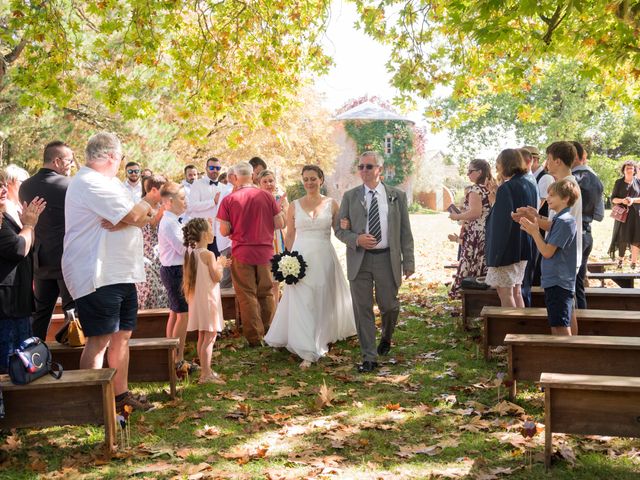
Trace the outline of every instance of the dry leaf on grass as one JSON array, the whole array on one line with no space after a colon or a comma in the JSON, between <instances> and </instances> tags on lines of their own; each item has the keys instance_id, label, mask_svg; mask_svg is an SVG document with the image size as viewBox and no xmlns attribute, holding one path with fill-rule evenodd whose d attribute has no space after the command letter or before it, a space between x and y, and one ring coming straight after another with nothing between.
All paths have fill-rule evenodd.
<instances>
[{"instance_id":1,"label":"dry leaf on grass","mask_svg":"<svg viewBox=\"0 0 640 480\"><path fill-rule=\"evenodd\" d=\"M22 444L21 440L15 433L7 437L4 444L0 445L0 450L8 452L17 450L21 448Z\"/></svg>"},{"instance_id":2,"label":"dry leaf on grass","mask_svg":"<svg viewBox=\"0 0 640 480\"><path fill-rule=\"evenodd\" d=\"M176 465L165 462L156 462L158 463L149 464L142 467L137 468L136 470L132 472L132 475L137 475L143 473L155 473L162 472L166 473L170 472L174 472L178 470L178 468Z\"/></svg>"},{"instance_id":3,"label":"dry leaf on grass","mask_svg":"<svg viewBox=\"0 0 640 480\"><path fill-rule=\"evenodd\" d=\"M503 400L488 411L487 413L496 413L501 416L512 415L520 416L525 414L525 410L521 407L515 404L505 400Z\"/></svg>"},{"instance_id":4,"label":"dry leaf on grass","mask_svg":"<svg viewBox=\"0 0 640 480\"><path fill-rule=\"evenodd\" d=\"M439 454L443 449L438 445L428 446L424 444L409 446L400 446L399 451L395 454L402 458L409 458L413 457L418 454L424 454L430 456L434 456Z\"/></svg>"},{"instance_id":5,"label":"dry leaf on grass","mask_svg":"<svg viewBox=\"0 0 640 480\"><path fill-rule=\"evenodd\" d=\"M195 431L195 436L199 438L214 438L220 436L221 432L218 427L214 426L210 426L205 424L203 428Z\"/></svg>"},{"instance_id":6,"label":"dry leaf on grass","mask_svg":"<svg viewBox=\"0 0 640 480\"><path fill-rule=\"evenodd\" d=\"M288 386L283 386L274 391L275 396L273 397L276 398L285 398L289 397L298 396L300 395L301 389L295 388Z\"/></svg>"},{"instance_id":7,"label":"dry leaf on grass","mask_svg":"<svg viewBox=\"0 0 640 480\"><path fill-rule=\"evenodd\" d=\"M327 387L326 383L323 379L323 385L319 388L319 392L316 398L316 404L317 408L321 409L327 406L333 406L331 402L335 399L335 395L333 390L331 387Z\"/></svg>"}]
</instances>

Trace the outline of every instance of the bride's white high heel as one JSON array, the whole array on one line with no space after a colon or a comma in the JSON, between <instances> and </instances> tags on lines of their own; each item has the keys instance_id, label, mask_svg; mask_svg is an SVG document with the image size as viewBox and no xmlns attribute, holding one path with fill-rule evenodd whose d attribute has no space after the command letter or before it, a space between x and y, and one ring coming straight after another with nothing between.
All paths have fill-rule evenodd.
<instances>
[{"instance_id":1,"label":"bride's white high heel","mask_svg":"<svg viewBox=\"0 0 640 480\"><path fill-rule=\"evenodd\" d=\"M299 366L300 369L305 370L309 368L312 364L310 361L304 360Z\"/></svg>"}]
</instances>

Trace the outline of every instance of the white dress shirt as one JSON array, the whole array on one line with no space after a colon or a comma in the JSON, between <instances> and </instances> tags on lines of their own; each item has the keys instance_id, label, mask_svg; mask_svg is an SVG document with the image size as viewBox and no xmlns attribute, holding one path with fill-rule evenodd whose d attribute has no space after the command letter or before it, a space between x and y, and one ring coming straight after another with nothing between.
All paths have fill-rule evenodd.
<instances>
[{"instance_id":1,"label":"white dress shirt","mask_svg":"<svg viewBox=\"0 0 640 480\"><path fill-rule=\"evenodd\" d=\"M198 218L215 219L217 214L217 206L215 202L215 195L227 186L219 182L215 186L207 176L203 178L195 181L191 186L188 201L187 214L189 218Z\"/></svg>"},{"instance_id":2,"label":"white dress shirt","mask_svg":"<svg viewBox=\"0 0 640 480\"><path fill-rule=\"evenodd\" d=\"M125 187L129 193L134 203L140 202L142 195L142 182L140 181L133 185L126 179L123 183Z\"/></svg>"},{"instance_id":3,"label":"white dress shirt","mask_svg":"<svg viewBox=\"0 0 640 480\"><path fill-rule=\"evenodd\" d=\"M219 252L231 247L232 242L230 237L225 237L221 235L220 230L220 221L216 218L214 222L214 232L216 244ZM233 185L225 185L221 183L219 185L221 188L219 200L218 205L220 205L223 199L227 196L232 193L233 189Z\"/></svg>"},{"instance_id":4,"label":"white dress shirt","mask_svg":"<svg viewBox=\"0 0 640 480\"><path fill-rule=\"evenodd\" d=\"M64 248L62 259L62 269L65 282L72 297L77 299L93 292L100 287L114 284L143 282L145 278L143 259L143 240L141 228L129 226L116 231L109 231L101 226L101 220L105 219L116 225L134 208L134 203L118 178L107 177L84 165L70 182L65 199L65 225Z\"/></svg>"},{"instance_id":5,"label":"white dress shirt","mask_svg":"<svg viewBox=\"0 0 640 480\"><path fill-rule=\"evenodd\" d=\"M184 179L181 183L182 186L184 187L187 198L189 197L192 185L192 184L188 182L185 180Z\"/></svg>"},{"instance_id":6,"label":"white dress shirt","mask_svg":"<svg viewBox=\"0 0 640 480\"><path fill-rule=\"evenodd\" d=\"M158 231L158 240L159 258L162 266L166 267L171 266L183 265L184 255L186 248L183 243L183 238L182 225L177 215L167 210L165 210L159 224Z\"/></svg>"},{"instance_id":7,"label":"white dress shirt","mask_svg":"<svg viewBox=\"0 0 640 480\"><path fill-rule=\"evenodd\" d=\"M383 249L389 247L388 236L388 204L386 194L386 189L382 183L378 183L377 187L373 190L364 185L366 210L369 212L372 199L372 194L369 192L374 192L378 203L379 214L381 230L381 241L376 245L375 249ZM367 222L366 233L369 233L369 223L367 217Z\"/></svg>"}]
</instances>

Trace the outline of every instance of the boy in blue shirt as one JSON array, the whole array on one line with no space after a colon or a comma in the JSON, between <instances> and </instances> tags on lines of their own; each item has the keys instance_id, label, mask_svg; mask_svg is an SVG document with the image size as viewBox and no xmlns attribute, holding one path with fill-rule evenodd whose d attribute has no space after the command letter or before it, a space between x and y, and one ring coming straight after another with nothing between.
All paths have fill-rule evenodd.
<instances>
[{"instance_id":1,"label":"boy in blue shirt","mask_svg":"<svg viewBox=\"0 0 640 480\"><path fill-rule=\"evenodd\" d=\"M541 285L544 289L549 324L553 335L571 335L571 321L574 299L577 262L576 221L569 210L580 196L580 191L575 182L566 178L549 185L547 200L549 207L558 213L553 219L546 241L540 233L537 220L531 221L524 217L520 219L521 228L531 235L542 257L542 274Z\"/></svg>"}]
</instances>

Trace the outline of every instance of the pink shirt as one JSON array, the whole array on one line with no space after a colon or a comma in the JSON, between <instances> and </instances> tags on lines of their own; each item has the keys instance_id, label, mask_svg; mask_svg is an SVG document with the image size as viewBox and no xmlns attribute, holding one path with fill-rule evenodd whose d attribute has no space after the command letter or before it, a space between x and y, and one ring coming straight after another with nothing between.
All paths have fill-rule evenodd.
<instances>
[{"instance_id":1,"label":"pink shirt","mask_svg":"<svg viewBox=\"0 0 640 480\"><path fill-rule=\"evenodd\" d=\"M234 259L246 264L255 265L268 264L273 256L274 218L280 211L273 196L269 193L254 187L242 187L224 198L219 206L217 219L231 223L232 255Z\"/></svg>"}]
</instances>

